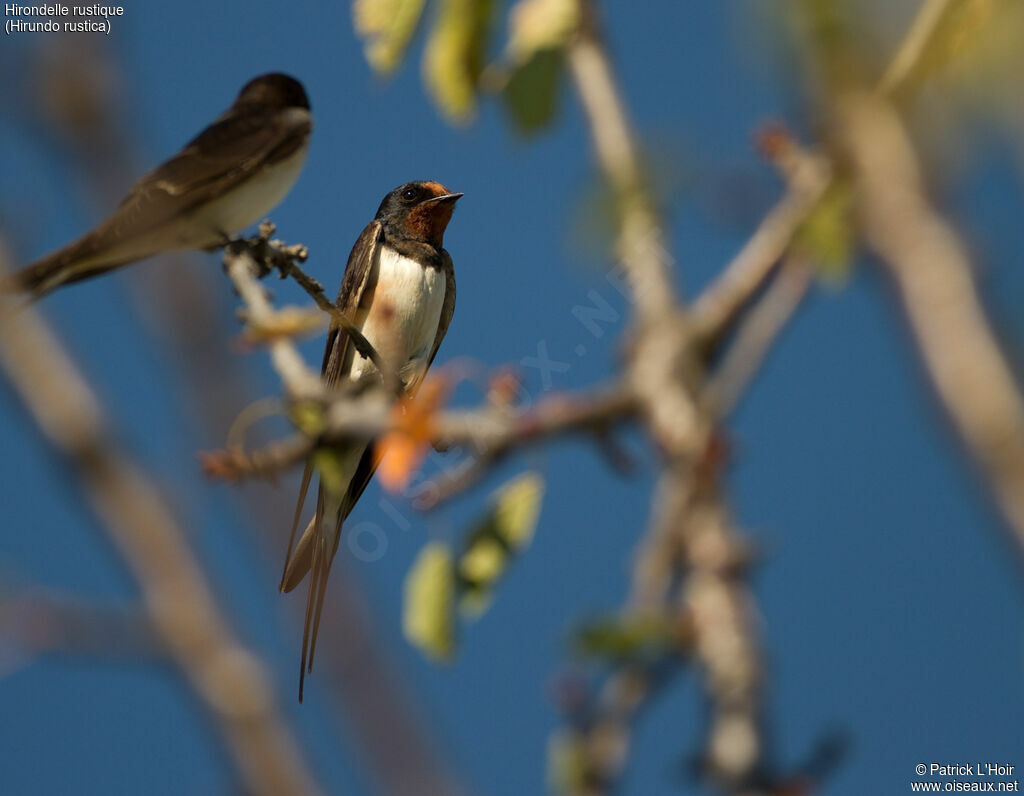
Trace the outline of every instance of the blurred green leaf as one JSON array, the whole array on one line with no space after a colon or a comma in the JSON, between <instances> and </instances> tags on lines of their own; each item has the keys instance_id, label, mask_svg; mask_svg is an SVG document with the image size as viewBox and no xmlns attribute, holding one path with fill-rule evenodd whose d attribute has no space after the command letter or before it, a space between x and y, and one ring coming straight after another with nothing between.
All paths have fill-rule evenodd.
<instances>
[{"instance_id":1,"label":"blurred green leaf","mask_svg":"<svg viewBox=\"0 0 1024 796\"><path fill-rule=\"evenodd\" d=\"M461 610L474 618L479 617L490 605L494 585L504 572L514 555L527 547L531 542L537 523L544 491L544 480L538 473L528 472L514 478L496 492L490 508L474 526L467 539L465 548L458 561L458 575L462 585Z\"/></svg>"},{"instance_id":2,"label":"blurred green leaf","mask_svg":"<svg viewBox=\"0 0 1024 796\"><path fill-rule=\"evenodd\" d=\"M489 608L493 601L493 590L489 587L483 587L469 583L463 582L459 600L459 611L465 617L472 620L480 618Z\"/></svg>"},{"instance_id":3,"label":"blurred green leaf","mask_svg":"<svg viewBox=\"0 0 1024 796\"><path fill-rule=\"evenodd\" d=\"M372 68L383 74L391 74L400 63L421 16L426 0L355 0L353 4L353 16L356 33L365 40L365 55Z\"/></svg>"},{"instance_id":4,"label":"blurred green leaf","mask_svg":"<svg viewBox=\"0 0 1024 796\"><path fill-rule=\"evenodd\" d=\"M494 0L441 0L438 15L429 37L423 60L424 79L428 89L440 111L453 123L466 123L471 119L476 105L476 93L484 61L488 35L494 10Z\"/></svg>"},{"instance_id":5,"label":"blurred green leaf","mask_svg":"<svg viewBox=\"0 0 1024 796\"><path fill-rule=\"evenodd\" d=\"M885 91L912 91L929 78L941 71L977 43L981 32L989 23L997 6L1006 0L953 0L942 7L934 0L927 0L928 5L924 5L907 37L904 45L894 59L882 82Z\"/></svg>"},{"instance_id":6,"label":"blurred green leaf","mask_svg":"<svg viewBox=\"0 0 1024 796\"><path fill-rule=\"evenodd\" d=\"M502 87L503 102L517 128L524 133L536 132L551 123L557 113L560 80L564 64L564 48L578 25L579 7L576 0L521 0L510 11L510 33L506 53L507 65L503 68L506 73Z\"/></svg>"},{"instance_id":7,"label":"blurred green leaf","mask_svg":"<svg viewBox=\"0 0 1024 796\"><path fill-rule=\"evenodd\" d=\"M848 180L838 178L833 181L815 208L796 232L793 243L793 251L800 256L807 258L823 277L839 281L844 280L848 275L854 251L855 235L852 216L853 206L853 191Z\"/></svg>"},{"instance_id":8,"label":"blurred green leaf","mask_svg":"<svg viewBox=\"0 0 1024 796\"><path fill-rule=\"evenodd\" d=\"M537 522L544 489L543 479L537 473L526 473L513 479L496 492L491 506L470 532L456 566L455 556L448 546L431 542L423 548L406 577L403 619L404 632L409 641L434 660L450 661L455 651L455 602L464 615L475 619L484 613L493 599L494 585L503 573L514 554L530 544Z\"/></svg>"},{"instance_id":9,"label":"blurred green leaf","mask_svg":"<svg viewBox=\"0 0 1024 796\"><path fill-rule=\"evenodd\" d=\"M527 472L511 480L497 492L491 518L485 521L493 531L494 535L508 544L512 550L519 551L530 544L536 527L544 491L544 480L537 472Z\"/></svg>"},{"instance_id":10,"label":"blurred green leaf","mask_svg":"<svg viewBox=\"0 0 1024 796\"><path fill-rule=\"evenodd\" d=\"M493 538L484 538L474 545L463 554L459 564L460 574L467 580L473 583L491 582L496 579L504 568L508 553L505 547L497 540Z\"/></svg>"},{"instance_id":11,"label":"blurred green leaf","mask_svg":"<svg viewBox=\"0 0 1024 796\"><path fill-rule=\"evenodd\" d=\"M947 56L944 62L943 77L949 77L943 88L950 87L971 101L995 102L1002 106L999 112L1020 115L1020 77L1024 68L1024 5L1018 0L986 0L983 8L978 8L973 17L961 20L960 27L947 45Z\"/></svg>"},{"instance_id":12,"label":"blurred green leaf","mask_svg":"<svg viewBox=\"0 0 1024 796\"><path fill-rule=\"evenodd\" d=\"M503 102L517 128L523 133L532 133L543 129L555 119L558 108L559 90L564 63L564 56L561 49L545 49L534 52L530 58L513 69L504 86L502 93Z\"/></svg>"},{"instance_id":13,"label":"blurred green leaf","mask_svg":"<svg viewBox=\"0 0 1024 796\"><path fill-rule=\"evenodd\" d=\"M554 794L573 794L582 792L586 784L586 756L584 741L579 732L569 729L562 729L554 732L549 736L547 755L547 778L548 790Z\"/></svg>"},{"instance_id":14,"label":"blurred green leaf","mask_svg":"<svg viewBox=\"0 0 1024 796\"><path fill-rule=\"evenodd\" d=\"M654 659L679 651L685 641L676 627L662 618L654 617L647 619L636 619L630 620L610 619L585 625L577 634L576 645L581 654L615 660Z\"/></svg>"},{"instance_id":15,"label":"blurred green leaf","mask_svg":"<svg viewBox=\"0 0 1024 796\"><path fill-rule=\"evenodd\" d=\"M407 639L429 657L437 661L447 662L453 658L455 647L455 618L454 614L455 584L454 562L452 552L446 545L434 542L426 545L417 557L405 578L403 621L403 631Z\"/></svg>"}]
</instances>

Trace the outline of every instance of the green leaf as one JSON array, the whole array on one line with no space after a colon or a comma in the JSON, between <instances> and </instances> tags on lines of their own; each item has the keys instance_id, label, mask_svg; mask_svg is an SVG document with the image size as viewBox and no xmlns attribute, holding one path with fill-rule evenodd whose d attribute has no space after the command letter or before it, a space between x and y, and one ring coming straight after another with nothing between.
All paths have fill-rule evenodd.
<instances>
[{"instance_id":1,"label":"green leaf","mask_svg":"<svg viewBox=\"0 0 1024 796\"><path fill-rule=\"evenodd\" d=\"M524 133L534 133L549 125L556 117L558 109L559 90L564 63L564 55L562 49L546 49L536 51L524 62L514 68L506 83L502 92L503 103L517 128Z\"/></svg>"},{"instance_id":2,"label":"green leaf","mask_svg":"<svg viewBox=\"0 0 1024 796\"><path fill-rule=\"evenodd\" d=\"M504 568L508 554L507 549L495 538L484 538L467 550L460 559L459 566L460 575L470 582L477 583L492 582L498 577Z\"/></svg>"},{"instance_id":3,"label":"green leaf","mask_svg":"<svg viewBox=\"0 0 1024 796\"><path fill-rule=\"evenodd\" d=\"M454 657L456 628L455 605L457 600L461 612L475 619L485 612L493 598L493 588L515 553L523 549L530 543L537 523L544 486L543 480L537 473L526 473L512 480L496 492L492 505L470 533L456 569L455 556L448 546L437 542L426 544L406 576L403 627L406 638L429 657L438 661L449 661Z\"/></svg>"},{"instance_id":4,"label":"green leaf","mask_svg":"<svg viewBox=\"0 0 1024 796\"><path fill-rule=\"evenodd\" d=\"M428 90L442 114L454 123L466 123L471 119L475 110L477 89L483 66L488 35L494 9L494 0L441 0L439 11L424 53L423 68L424 79Z\"/></svg>"},{"instance_id":5,"label":"green leaf","mask_svg":"<svg viewBox=\"0 0 1024 796\"><path fill-rule=\"evenodd\" d=\"M579 630L576 637L576 645L581 654L615 660L657 659L680 650L685 642L676 628L663 618L652 617L637 619L610 619L588 624Z\"/></svg>"},{"instance_id":6,"label":"green leaf","mask_svg":"<svg viewBox=\"0 0 1024 796\"><path fill-rule=\"evenodd\" d=\"M455 647L455 620L454 613L455 587L454 564L452 552L446 545L436 542L428 544L423 548L406 576L404 591L403 632L409 642L435 661L448 662L453 658Z\"/></svg>"},{"instance_id":7,"label":"green leaf","mask_svg":"<svg viewBox=\"0 0 1024 796\"><path fill-rule=\"evenodd\" d=\"M391 74L400 63L421 16L426 0L356 0L353 4L353 17L356 33L365 40L365 55L372 68L383 74Z\"/></svg>"},{"instance_id":8,"label":"green leaf","mask_svg":"<svg viewBox=\"0 0 1024 796\"><path fill-rule=\"evenodd\" d=\"M502 91L503 102L517 128L523 133L533 133L550 124L557 114L560 82L564 64L564 48L577 28L579 20L579 6L577 0L521 0L510 11L510 35L506 50L507 74Z\"/></svg>"},{"instance_id":9,"label":"green leaf","mask_svg":"<svg viewBox=\"0 0 1024 796\"><path fill-rule=\"evenodd\" d=\"M586 752L583 739L579 732L569 729L561 729L556 731L549 737L547 753L547 778L548 790L555 794L573 794L583 792L587 784Z\"/></svg>"},{"instance_id":10,"label":"green leaf","mask_svg":"<svg viewBox=\"0 0 1024 796\"><path fill-rule=\"evenodd\" d=\"M459 558L458 574L462 589L460 608L464 613L475 618L481 615L491 603L494 587L515 555L527 547L531 542L537 523L544 491L544 480L538 473L528 472L513 479L496 492L491 506L475 525L467 538L465 549Z\"/></svg>"},{"instance_id":11,"label":"green leaf","mask_svg":"<svg viewBox=\"0 0 1024 796\"><path fill-rule=\"evenodd\" d=\"M507 543L511 549L518 551L530 544L536 527L544 491L544 480L538 473L528 472L510 481L498 491L493 511L493 528L496 536Z\"/></svg>"}]
</instances>

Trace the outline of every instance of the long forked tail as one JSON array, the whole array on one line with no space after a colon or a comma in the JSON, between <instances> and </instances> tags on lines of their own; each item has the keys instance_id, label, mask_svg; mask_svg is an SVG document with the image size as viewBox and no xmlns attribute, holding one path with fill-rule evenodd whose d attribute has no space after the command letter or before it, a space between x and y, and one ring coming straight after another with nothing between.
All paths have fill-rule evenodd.
<instances>
[{"instance_id":1,"label":"long forked tail","mask_svg":"<svg viewBox=\"0 0 1024 796\"><path fill-rule=\"evenodd\" d=\"M329 574L340 540L343 510L335 501L328 501L325 507L325 491L321 488L318 498L312 547L309 590L305 616L300 666L299 703L303 701L305 676L312 672L313 664Z\"/></svg>"},{"instance_id":2,"label":"long forked tail","mask_svg":"<svg viewBox=\"0 0 1024 796\"><path fill-rule=\"evenodd\" d=\"M285 565L280 586L281 591L288 592L296 588L309 572L310 582L304 626L300 676L299 701L302 702L305 676L311 672L326 591L328 575L339 545L342 526L372 476L379 460L371 446L364 449L361 454L355 449L351 461L357 462L347 490L340 498L328 495L321 483L319 487L315 514L296 543L295 538L314 468L311 462L307 464L302 480L291 531Z\"/></svg>"}]
</instances>

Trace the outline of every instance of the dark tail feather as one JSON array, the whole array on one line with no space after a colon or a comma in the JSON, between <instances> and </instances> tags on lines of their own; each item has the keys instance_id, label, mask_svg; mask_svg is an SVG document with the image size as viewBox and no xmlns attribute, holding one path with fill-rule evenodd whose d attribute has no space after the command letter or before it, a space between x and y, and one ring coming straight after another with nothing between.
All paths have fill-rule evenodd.
<instances>
[{"instance_id":1,"label":"dark tail feather","mask_svg":"<svg viewBox=\"0 0 1024 796\"><path fill-rule=\"evenodd\" d=\"M295 536L310 483L313 471L312 463L307 463L302 478L299 495L291 529L282 577L279 587L280 592L288 592L295 588L304 576L307 570L293 559L293 554L300 556L299 552L295 550ZM300 570L298 574L291 572L297 565Z\"/></svg>"},{"instance_id":2,"label":"dark tail feather","mask_svg":"<svg viewBox=\"0 0 1024 796\"><path fill-rule=\"evenodd\" d=\"M322 486L318 496L315 536L312 543L312 561L303 635L303 644L300 665L299 702L303 702L305 676L311 673L317 645L317 641L324 604L329 573L339 545L343 509L336 510L333 517L325 517L325 498ZM333 523L333 541L329 544L328 535L323 524L325 521Z\"/></svg>"},{"instance_id":3,"label":"dark tail feather","mask_svg":"<svg viewBox=\"0 0 1024 796\"><path fill-rule=\"evenodd\" d=\"M0 282L0 292L9 293L27 293L35 300L41 298L58 287L92 277L130 263L133 259L105 262L83 267L77 264L96 256L98 249L97 242L92 234L87 236L5 277Z\"/></svg>"},{"instance_id":4,"label":"dark tail feather","mask_svg":"<svg viewBox=\"0 0 1024 796\"><path fill-rule=\"evenodd\" d=\"M314 611L314 622L311 634L308 664L307 671L311 673L315 654L327 583L331 567L339 545L342 521L339 510L338 516L334 519L335 527L333 543L328 552L326 535L323 535L322 564L322 575L318 584L316 604Z\"/></svg>"},{"instance_id":5,"label":"dark tail feather","mask_svg":"<svg viewBox=\"0 0 1024 796\"><path fill-rule=\"evenodd\" d=\"M326 580L327 573L323 567L322 560L324 550L322 526L325 502L323 488L318 489L317 505L314 520L315 525L313 537L312 560L309 589L305 616L300 665L299 702L303 702L305 676L307 672L307 660L311 671L312 662L310 652L311 631L314 624L314 607L317 601L316 597L321 588L321 580Z\"/></svg>"}]
</instances>

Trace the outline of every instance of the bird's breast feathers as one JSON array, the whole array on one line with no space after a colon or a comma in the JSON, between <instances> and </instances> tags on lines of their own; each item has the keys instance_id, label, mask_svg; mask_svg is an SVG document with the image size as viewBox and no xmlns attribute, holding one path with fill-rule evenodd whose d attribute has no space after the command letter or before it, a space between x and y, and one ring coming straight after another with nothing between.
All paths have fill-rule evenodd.
<instances>
[{"instance_id":1,"label":"bird's breast feathers","mask_svg":"<svg viewBox=\"0 0 1024 796\"><path fill-rule=\"evenodd\" d=\"M296 181L302 169L308 150L306 146L302 146L289 156L277 162L264 165L250 177L228 193L200 207L184 228L184 238L195 238L199 226L207 228L212 238L207 245L215 245L222 242L222 235L232 235L261 220L282 201ZM193 239L182 241L189 249L196 244Z\"/></svg>"},{"instance_id":2,"label":"bird's breast feathers","mask_svg":"<svg viewBox=\"0 0 1024 796\"><path fill-rule=\"evenodd\" d=\"M374 267L377 271L372 294L365 295L360 314L362 318L361 331L385 362L396 368L407 385L415 386L424 374L437 332L445 297L446 279L441 269L428 266L401 254L386 244L379 247ZM369 363L358 356L353 364L353 377L358 377Z\"/></svg>"}]
</instances>

